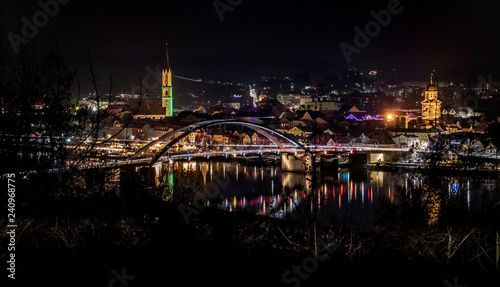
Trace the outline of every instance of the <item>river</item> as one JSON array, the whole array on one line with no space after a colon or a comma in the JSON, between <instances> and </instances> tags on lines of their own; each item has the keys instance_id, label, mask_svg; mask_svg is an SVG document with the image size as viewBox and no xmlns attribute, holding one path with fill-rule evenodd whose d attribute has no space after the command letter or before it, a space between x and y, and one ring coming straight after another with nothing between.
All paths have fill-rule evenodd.
<instances>
[{"instance_id":1,"label":"river","mask_svg":"<svg viewBox=\"0 0 500 287\"><path fill-rule=\"evenodd\" d=\"M340 221L361 228L370 228L378 215L379 207L396 206L401 203L401 191L411 197L412 191L421 187L424 177L416 172L394 172L371 170L362 170L354 171L347 169L323 170L314 187L312 174L280 171L279 166L248 165L238 162L194 161L177 161L169 164L158 163L153 166L155 173L155 184L159 186L162 182L170 187L168 193L173 193L182 185L193 186L195 200L189 203L201 208L205 206L214 206L231 212L241 210L246 212L280 218L288 218L298 220L315 217L320 224L332 224ZM456 178L452 176L444 178L450 197L460 195L466 202L468 209L476 207L483 201L478 199L486 192L490 192L495 189L495 180L483 180L479 183L469 178Z\"/></svg>"}]
</instances>

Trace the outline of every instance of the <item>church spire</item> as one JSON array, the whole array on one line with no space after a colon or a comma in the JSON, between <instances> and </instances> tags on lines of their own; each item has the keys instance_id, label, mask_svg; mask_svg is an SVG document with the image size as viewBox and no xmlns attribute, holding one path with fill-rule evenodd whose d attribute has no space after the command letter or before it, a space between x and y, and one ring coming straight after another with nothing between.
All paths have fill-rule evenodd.
<instances>
[{"instance_id":1,"label":"church spire","mask_svg":"<svg viewBox=\"0 0 500 287\"><path fill-rule=\"evenodd\" d=\"M169 58L168 49L168 43L166 43L166 53L165 60L164 69L166 70L170 70Z\"/></svg>"},{"instance_id":2,"label":"church spire","mask_svg":"<svg viewBox=\"0 0 500 287\"><path fill-rule=\"evenodd\" d=\"M170 67L169 55L168 50L168 43L166 43L166 47L165 60L164 66L162 72L162 87L171 87L172 85L171 79L172 75Z\"/></svg>"},{"instance_id":3,"label":"church spire","mask_svg":"<svg viewBox=\"0 0 500 287\"><path fill-rule=\"evenodd\" d=\"M173 104L172 81L172 72L170 68L168 48L168 44L166 42L166 49L165 62L164 67L162 71L162 107L166 109L166 117L173 116Z\"/></svg>"}]
</instances>

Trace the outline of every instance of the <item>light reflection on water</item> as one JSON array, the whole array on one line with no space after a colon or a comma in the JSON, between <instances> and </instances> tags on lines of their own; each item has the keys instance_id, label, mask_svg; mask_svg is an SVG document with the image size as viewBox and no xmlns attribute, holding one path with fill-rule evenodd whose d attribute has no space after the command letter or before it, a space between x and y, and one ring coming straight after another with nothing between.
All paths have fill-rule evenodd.
<instances>
[{"instance_id":1,"label":"light reflection on water","mask_svg":"<svg viewBox=\"0 0 500 287\"><path fill-rule=\"evenodd\" d=\"M240 210L252 213L281 218L301 219L314 213L320 223L329 224L332 217L360 227L368 227L375 217L375 213L382 200L390 204L399 204L400 198L397 191L404 190L411 197L411 189L422 186L422 178L414 174L377 171L350 171L345 169L322 171L320 179L313 190L313 178L312 174L290 172L282 172L278 166L248 166L241 163L231 162L212 162L180 161L174 163L168 171L166 177L171 185L175 185L172 175L173 170L180 171L191 176L198 176L205 187L205 193L209 193L208 186L218 186L217 197L206 196L207 200L204 204L231 211ZM471 204L471 191L469 179L461 185L454 179L449 178L449 196L465 192L468 208ZM156 175L155 182L159 184L162 171L166 165L159 163L154 166Z\"/></svg>"},{"instance_id":2,"label":"light reflection on water","mask_svg":"<svg viewBox=\"0 0 500 287\"><path fill-rule=\"evenodd\" d=\"M329 219L332 215L339 219L343 219L352 223L364 225L372 219L374 210L379 203L378 199L382 197L395 204L394 192L396 184L403 185L402 177L398 174L390 174L379 171L368 172L364 171L352 172L347 170L331 171L324 171L313 192L312 174L289 172L282 172L278 166L247 166L241 163L229 162L176 162L172 165L175 170L200 176L205 186L215 184L219 186L218 198L211 198L206 204L213 204L218 203L219 208L231 211L242 210L252 213L282 218L297 218L306 214L316 213L318 220ZM228 184L221 187L221 181Z\"/></svg>"}]
</instances>

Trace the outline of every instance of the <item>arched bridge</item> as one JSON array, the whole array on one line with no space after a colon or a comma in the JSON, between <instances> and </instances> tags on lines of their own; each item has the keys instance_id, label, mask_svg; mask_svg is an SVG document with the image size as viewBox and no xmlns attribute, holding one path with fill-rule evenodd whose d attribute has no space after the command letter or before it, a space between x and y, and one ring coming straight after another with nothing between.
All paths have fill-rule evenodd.
<instances>
[{"instance_id":1,"label":"arched bridge","mask_svg":"<svg viewBox=\"0 0 500 287\"><path fill-rule=\"evenodd\" d=\"M171 148L171 147L190 134L204 128L220 125L234 125L247 127L264 136L276 145L278 149L295 148L307 151L306 147L283 134L270 128L257 124L245 121L217 119L218 120L212 120L204 121L188 125L167 133L157 139L152 141L137 151L132 157L133 158L148 150L152 146L160 142L165 142L170 137L174 136L179 133L182 133L169 141L154 157L149 164L153 164Z\"/></svg>"}]
</instances>

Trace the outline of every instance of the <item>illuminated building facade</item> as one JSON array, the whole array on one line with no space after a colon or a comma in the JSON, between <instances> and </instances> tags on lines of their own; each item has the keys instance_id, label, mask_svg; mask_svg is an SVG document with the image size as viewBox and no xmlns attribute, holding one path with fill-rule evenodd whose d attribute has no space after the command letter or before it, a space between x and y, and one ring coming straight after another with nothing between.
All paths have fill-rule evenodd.
<instances>
[{"instance_id":1,"label":"illuminated building facade","mask_svg":"<svg viewBox=\"0 0 500 287\"><path fill-rule=\"evenodd\" d=\"M166 117L170 117L173 116L173 105L172 82L172 72L170 68L169 61L168 49L168 45L167 43L166 50L166 54L165 63L164 67L162 71L162 107L166 109Z\"/></svg>"},{"instance_id":2,"label":"illuminated building facade","mask_svg":"<svg viewBox=\"0 0 500 287\"><path fill-rule=\"evenodd\" d=\"M438 88L434 85L433 80L433 76L431 73L430 84L426 88L424 93L426 98L421 102L422 108L422 113L423 119L427 121L428 123L432 122L436 122L440 120L441 116L441 102L438 98Z\"/></svg>"}]
</instances>

